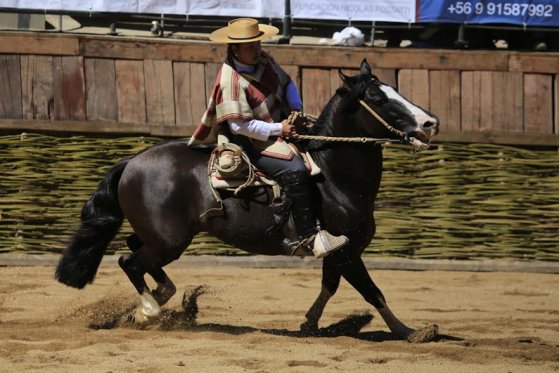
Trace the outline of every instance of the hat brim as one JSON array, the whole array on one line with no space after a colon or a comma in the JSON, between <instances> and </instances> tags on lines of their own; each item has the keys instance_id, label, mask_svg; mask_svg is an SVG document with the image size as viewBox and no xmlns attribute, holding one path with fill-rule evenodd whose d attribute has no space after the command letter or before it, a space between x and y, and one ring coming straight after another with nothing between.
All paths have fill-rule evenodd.
<instances>
[{"instance_id":1,"label":"hat brim","mask_svg":"<svg viewBox=\"0 0 559 373\"><path fill-rule=\"evenodd\" d=\"M263 24L258 24L259 28L259 35L253 38L244 39L233 39L228 36L228 27L224 27L214 31L208 36L211 41L222 43L247 43L251 42L264 40L276 35L279 33L279 29L274 26Z\"/></svg>"}]
</instances>

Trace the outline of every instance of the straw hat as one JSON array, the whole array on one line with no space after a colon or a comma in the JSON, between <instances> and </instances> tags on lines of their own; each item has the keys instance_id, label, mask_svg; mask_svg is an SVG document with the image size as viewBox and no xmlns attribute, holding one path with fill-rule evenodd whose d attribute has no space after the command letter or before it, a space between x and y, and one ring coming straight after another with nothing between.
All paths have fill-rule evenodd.
<instances>
[{"instance_id":1,"label":"straw hat","mask_svg":"<svg viewBox=\"0 0 559 373\"><path fill-rule=\"evenodd\" d=\"M267 39L279 33L279 29L273 26L263 24L259 24L257 20L249 18L240 18L229 21L228 26L219 29L211 33L209 37L211 41L226 43L247 43Z\"/></svg>"}]
</instances>

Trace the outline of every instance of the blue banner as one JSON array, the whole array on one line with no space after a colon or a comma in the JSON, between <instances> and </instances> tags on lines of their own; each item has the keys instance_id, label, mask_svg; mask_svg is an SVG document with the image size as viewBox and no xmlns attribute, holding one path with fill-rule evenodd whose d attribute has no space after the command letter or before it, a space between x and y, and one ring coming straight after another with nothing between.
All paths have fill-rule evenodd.
<instances>
[{"instance_id":1,"label":"blue banner","mask_svg":"<svg viewBox=\"0 0 559 373\"><path fill-rule=\"evenodd\" d=\"M498 0L489 1L483 0L462 1L456 0L446 0L442 1L430 0L418 0L419 5L416 17L416 22L461 23L478 24L489 23L512 24L530 26L559 26L559 0L506 0L502 1Z\"/></svg>"}]
</instances>

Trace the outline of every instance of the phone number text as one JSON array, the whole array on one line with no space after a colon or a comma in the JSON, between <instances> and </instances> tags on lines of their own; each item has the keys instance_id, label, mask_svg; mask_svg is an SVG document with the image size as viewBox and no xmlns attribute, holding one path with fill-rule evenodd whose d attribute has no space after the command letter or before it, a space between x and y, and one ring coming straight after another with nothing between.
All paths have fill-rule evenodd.
<instances>
[{"instance_id":1,"label":"phone number text","mask_svg":"<svg viewBox=\"0 0 559 373\"><path fill-rule=\"evenodd\" d=\"M497 2L499 3L490 2L485 4L480 2L465 2L459 1L450 4L447 9L451 14L462 15L460 14L469 15L508 16L515 17L527 15L531 17L553 17L553 4L537 4Z\"/></svg>"}]
</instances>

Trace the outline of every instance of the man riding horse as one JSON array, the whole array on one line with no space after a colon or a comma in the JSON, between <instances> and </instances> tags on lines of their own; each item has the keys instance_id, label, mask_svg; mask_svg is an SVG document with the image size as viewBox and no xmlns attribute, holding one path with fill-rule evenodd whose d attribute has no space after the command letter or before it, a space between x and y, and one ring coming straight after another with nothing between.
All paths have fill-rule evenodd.
<instances>
[{"instance_id":1,"label":"man riding horse","mask_svg":"<svg viewBox=\"0 0 559 373\"><path fill-rule=\"evenodd\" d=\"M230 21L228 25L213 32L210 36L210 40L228 44L227 57L218 73L206 112L189 142L190 146L217 142L218 133L224 134L228 140L241 146L253 164L259 169L282 186L299 241L284 240L284 245L294 252L301 248L307 251L312 251L316 257L323 257L343 247L349 240L344 236L334 236L324 230L317 229L317 218L312 206L311 184L309 172L303 160L283 138L298 137L294 127L287 119L291 111L302 111L302 103L297 88L289 76L275 61L270 55L261 50L260 42L277 34L279 30L274 26L259 24L255 19L241 18Z\"/></svg>"}]
</instances>

